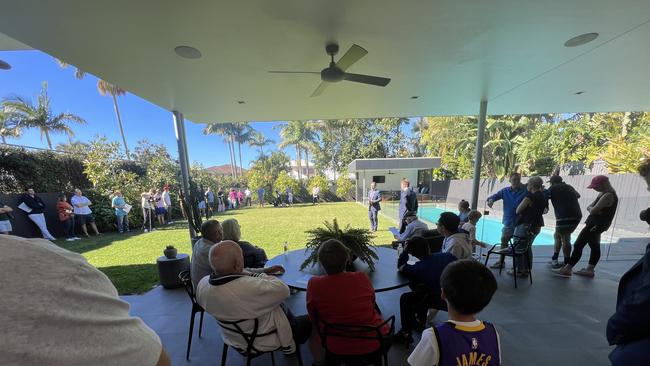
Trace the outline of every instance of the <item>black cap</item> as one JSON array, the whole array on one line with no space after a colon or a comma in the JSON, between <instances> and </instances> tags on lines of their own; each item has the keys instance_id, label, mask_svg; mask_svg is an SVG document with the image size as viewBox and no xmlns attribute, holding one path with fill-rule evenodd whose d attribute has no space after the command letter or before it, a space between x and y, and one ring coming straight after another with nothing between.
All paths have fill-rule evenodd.
<instances>
[{"instance_id":1,"label":"black cap","mask_svg":"<svg viewBox=\"0 0 650 366\"><path fill-rule=\"evenodd\" d=\"M554 175L550 177L549 183L554 184L563 182L563 180L561 176L557 175Z\"/></svg>"}]
</instances>

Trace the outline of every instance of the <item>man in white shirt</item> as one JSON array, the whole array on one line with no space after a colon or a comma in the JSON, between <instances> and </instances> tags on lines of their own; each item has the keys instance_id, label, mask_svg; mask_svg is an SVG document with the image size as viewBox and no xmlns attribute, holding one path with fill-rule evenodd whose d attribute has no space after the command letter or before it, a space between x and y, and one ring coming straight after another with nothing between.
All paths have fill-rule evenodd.
<instances>
[{"instance_id":1,"label":"man in white shirt","mask_svg":"<svg viewBox=\"0 0 650 366\"><path fill-rule=\"evenodd\" d=\"M1 236L0 241L0 265L3 281L0 303L0 352L2 365L13 366L24 365L79 366L93 365L98 366L120 365L167 366L171 364L158 336L139 318L129 315L129 304L120 299L115 288L104 274L90 265L81 255L67 251L43 239L27 239L14 236Z\"/></svg>"},{"instance_id":2,"label":"man in white shirt","mask_svg":"<svg viewBox=\"0 0 650 366\"><path fill-rule=\"evenodd\" d=\"M169 190L169 186L164 185L166 186L163 187L162 198L163 204L166 211L166 224L168 225L173 223L171 211L172 211L172 203Z\"/></svg>"},{"instance_id":3,"label":"man in white shirt","mask_svg":"<svg viewBox=\"0 0 650 366\"><path fill-rule=\"evenodd\" d=\"M90 224L96 235L100 235L95 223L95 219L89 206L93 204L87 197L83 196L81 190L77 188L75 189L75 193L71 198L70 203L73 207L75 219L80 225L85 236L89 237L87 229L86 224Z\"/></svg>"},{"instance_id":4,"label":"man in white shirt","mask_svg":"<svg viewBox=\"0 0 650 366\"><path fill-rule=\"evenodd\" d=\"M252 206L252 193L248 187L247 186L244 192L245 196L245 206L249 206L248 207Z\"/></svg>"},{"instance_id":5,"label":"man in white shirt","mask_svg":"<svg viewBox=\"0 0 650 366\"><path fill-rule=\"evenodd\" d=\"M147 192L143 192L141 195L141 203L143 215L143 232L149 232L153 230L154 201L155 194L154 189L151 189Z\"/></svg>"},{"instance_id":6,"label":"man in white shirt","mask_svg":"<svg viewBox=\"0 0 650 366\"><path fill-rule=\"evenodd\" d=\"M320 189L318 186L314 186L312 190L313 205L317 204L319 200Z\"/></svg>"},{"instance_id":7,"label":"man in white shirt","mask_svg":"<svg viewBox=\"0 0 650 366\"><path fill-rule=\"evenodd\" d=\"M295 318L282 302L290 296L289 287L281 279L262 273L254 273L244 269L244 260L241 248L235 242L226 240L212 247L209 252L210 263L214 271L213 275L202 278L197 287L197 302L219 321L231 321L247 320L238 324L243 332L252 332L255 318L258 320L258 334L271 333L267 336L257 338L253 346L257 350L262 352L275 350L279 348L287 355L296 352L296 345L306 342L311 333L311 322L306 314ZM240 350L245 350L247 346L243 336L222 327L224 343ZM271 269L275 272L283 273L284 269L280 266Z\"/></svg>"},{"instance_id":8,"label":"man in white shirt","mask_svg":"<svg viewBox=\"0 0 650 366\"><path fill-rule=\"evenodd\" d=\"M405 241L413 237L417 236L421 236L424 231L428 230L428 226L423 222L418 219L417 213L413 211L408 211L405 218L407 225L403 233L400 233L394 236L397 241Z\"/></svg>"}]
</instances>

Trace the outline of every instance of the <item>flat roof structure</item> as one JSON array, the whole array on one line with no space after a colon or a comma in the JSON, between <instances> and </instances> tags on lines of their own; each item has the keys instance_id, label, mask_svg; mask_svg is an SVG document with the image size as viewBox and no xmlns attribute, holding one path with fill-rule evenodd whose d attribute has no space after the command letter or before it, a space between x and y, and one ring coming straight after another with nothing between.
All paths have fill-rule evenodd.
<instances>
[{"instance_id":1,"label":"flat roof structure","mask_svg":"<svg viewBox=\"0 0 650 366\"><path fill-rule=\"evenodd\" d=\"M486 1L418 0L403 2L391 0L301 0L199 1L187 2L167 0L111 1L64 0L56 1L0 0L0 49L35 48L74 65L170 111L178 110L192 122L263 121L479 114L479 101L487 100L489 115L547 113L650 110L650 1L644 0L557 0L535 1L499 0ZM386 88L345 81L333 84L318 97L309 97L320 82L318 73L329 64L325 46L334 41L341 47L335 62L355 43L369 52L346 71L391 78ZM598 32L594 41L569 48L564 44L575 36ZM271 70L310 71L316 75L270 74ZM185 59L174 51L179 46L194 46L200 53L185 52Z\"/></svg>"},{"instance_id":2,"label":"flat roof structure","mask_svg":"<svg viewBox=\"0 0 650 366\"><path fill-rule=\"evenodd\" d=\"M441 163L441 159L437 157L417 157L413 158L387 158L365 159L354 159L348 166L349 172L355 172L367 170L411 170L432 169L439 168Z\"/></svg>"}]
</instances>

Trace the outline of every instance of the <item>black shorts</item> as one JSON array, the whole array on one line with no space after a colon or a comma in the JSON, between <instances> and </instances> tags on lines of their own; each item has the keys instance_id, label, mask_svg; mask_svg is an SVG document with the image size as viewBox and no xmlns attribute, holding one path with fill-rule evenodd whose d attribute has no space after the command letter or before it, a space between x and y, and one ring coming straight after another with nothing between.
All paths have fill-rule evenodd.
<instances>
[{"instance_id":1,"label":"black shorts","mask_svg":"<svg viewBox=\"0 0 650 366\"><path fill-rule=\"evenodd\" d=\"M570 234L574 232L579 224L580 220L581 219L562 219L560 220L556 220L556 227L555 229L556 233L561 234Z\"/></svg>"},{"instance_id":2,"label":"black shorts","mask_svg":"<svg viewBox=\"0 0 650 366\"><path fill-rule=\"evenodd\" d=\"M75 215L75 219L80 225L84 225L87 223L94 223L95 221L94 215L92 214L88 214L80 215L82 214L77 214Z\"/></svg>"}]
</instances>

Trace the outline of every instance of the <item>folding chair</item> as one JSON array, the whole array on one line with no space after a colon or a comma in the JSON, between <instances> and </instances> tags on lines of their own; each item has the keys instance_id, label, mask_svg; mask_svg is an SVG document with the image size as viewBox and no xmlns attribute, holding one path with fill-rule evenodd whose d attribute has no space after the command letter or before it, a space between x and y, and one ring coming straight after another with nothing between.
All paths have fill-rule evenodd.
<instances>
[{"instance_id":1,"label":"folding chair","mask_svg":"<svg viewBox=\"0 0 650 366\"><path fill-rule=\"evenodd\" d=\"M186 270L181 272L180 272L178 276L184 287L192 303L191 316L189 330L188 341L186 353L186 359L189 360L194 323L196 313L200 313L199 338L201 337L203 320L205 310L197 303L195 291L192 283L190 271Z\"/></svg>"}]
</instances>

